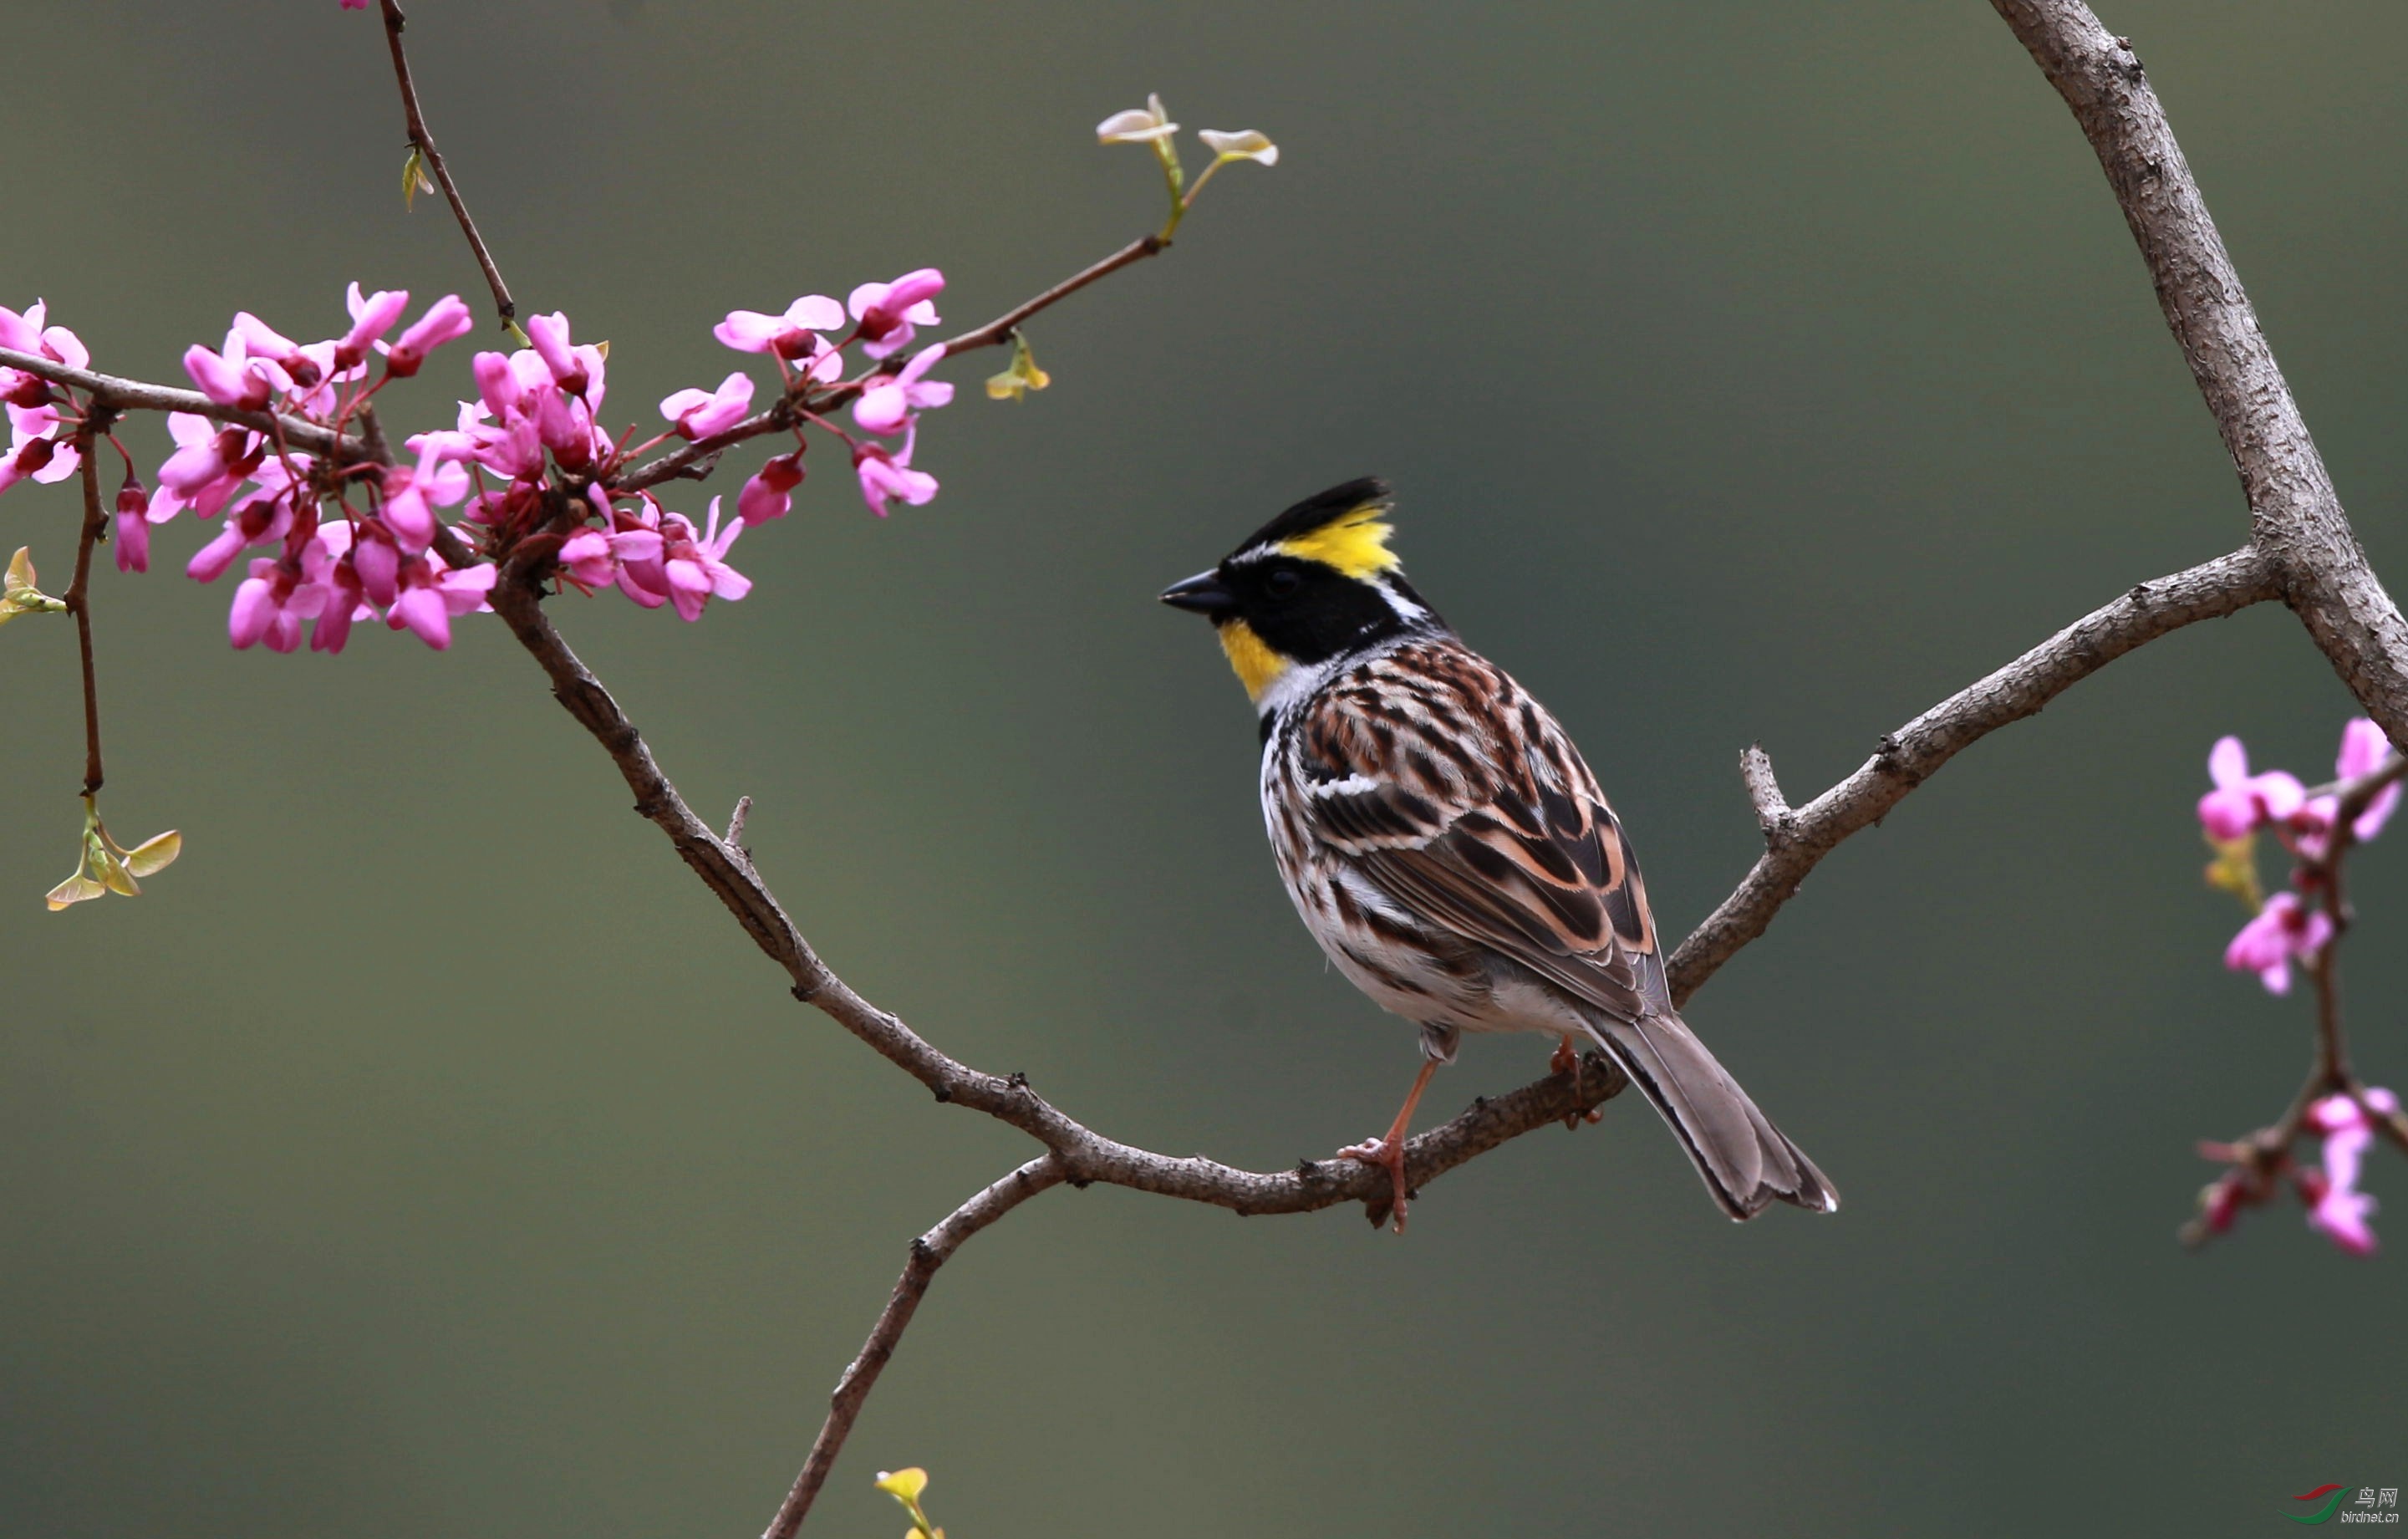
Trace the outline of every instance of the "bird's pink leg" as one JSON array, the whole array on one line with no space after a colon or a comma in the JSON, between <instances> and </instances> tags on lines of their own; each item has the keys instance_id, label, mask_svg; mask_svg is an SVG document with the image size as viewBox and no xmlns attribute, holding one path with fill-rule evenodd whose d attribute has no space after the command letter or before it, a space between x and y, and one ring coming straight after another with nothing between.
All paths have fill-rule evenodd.
<instances>
[{"instance_id":1,"label":"bird's pink leg","mask_svg":"<svg viewBox=\"0 0 2408 1539\"><path fill-rule=\"evenodd\" d=\"M1550 1071L1558 1074L1569 1074L1572 1079L1576 1096L1584 1094L1581 1056L1573 1037L1568 1034L1559 1037L1558 1045L1550 1058ZM1580 1114L1572 1113L1563 1120L1568 1130L1576 1130L1583 1120Z\"/></svg>"},{"instance_id":2,"label":"bird's pink leg","mask_svg":"<svg viewBox=\"0 0 2408 1539\"><path fill-rule=\"evenodd\" d=\"M1407 1188L1404 1155L1404 1140L1418 1102L1439 1065L1437 1059L1426 1059L1397 1117L1383 1136L1339 1150L1338 1157L1377 1165L1388 1170L1392 1180L1394 1228L1400 1234L1405 1229L1407 1210Z\"/></svg>"}]
</instances>

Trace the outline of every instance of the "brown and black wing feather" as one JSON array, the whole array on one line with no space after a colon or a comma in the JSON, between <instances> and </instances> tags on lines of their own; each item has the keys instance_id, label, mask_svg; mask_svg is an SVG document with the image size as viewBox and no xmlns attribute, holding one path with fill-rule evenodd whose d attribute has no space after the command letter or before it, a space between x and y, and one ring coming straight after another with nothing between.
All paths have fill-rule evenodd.
<instances>
[{"instance_id":1,"label":"brown and black wing feather","mask_svg":"<svg viewBox=\"0 0 2408 1539\"><path fill-rule=\"evenodd\" d=\"M1412 644L1354 671L1303 707L1304 758L1322 778L1307 796L1312 830L1382 892L1417 917L1480 944L1579 1002L1596 1038L1626 1069L1680 1138L1716 1200L1733 1217L1749 1217L1775 1199L1827 1211L1837 1206L1836 1191L1802 1152L1774 1127L1686 1027L1670 1002L1658 937L1629 843L1589 769L1555 719L1499 669L1449 640Z\"/></svg>"}]
</instances>

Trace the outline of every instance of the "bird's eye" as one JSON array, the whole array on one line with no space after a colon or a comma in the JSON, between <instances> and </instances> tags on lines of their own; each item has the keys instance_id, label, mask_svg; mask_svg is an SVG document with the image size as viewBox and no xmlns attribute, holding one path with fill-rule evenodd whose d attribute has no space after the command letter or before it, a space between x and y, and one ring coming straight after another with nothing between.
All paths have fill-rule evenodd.
<instances>
[{"instance_id":1,"label":"bird's eye","mask_svg":"<svg viewBox=\"0 0 2408 1539\"><path fill-rule=\"evenodd\" d=\"M1301 575L1293 569L1280 568L1269 574L1266 581L1266 590L1271 597L1283 598L1294 596L1304 583Z\"/></svg>"}]
</instances>

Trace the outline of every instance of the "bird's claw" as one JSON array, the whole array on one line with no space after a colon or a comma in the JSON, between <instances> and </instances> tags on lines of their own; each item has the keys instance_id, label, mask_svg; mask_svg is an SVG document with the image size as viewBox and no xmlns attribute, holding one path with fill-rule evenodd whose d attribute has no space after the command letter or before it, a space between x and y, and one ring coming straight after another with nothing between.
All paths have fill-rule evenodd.
<instances>
[{"instance_id":1,"label":"bird's claw","mask_svg":"<svg viewBox=\"0 0 2408 1539\"><path fill-rule=\"evenodd\" d=\"M1550 1072L1561 1075L1569 1075L1572 1081L1575 1096L1584 1099L1584 1087L1582 1057L1571 1037L1561 1037L1550 1059ZM1593 1123L1601 1119L1596 1110L1585 1115L1576 1110L1564 1117L1564 1125L1568 1130L1576 1130L1584 1119Z\"/></svg>"},{"instance_id":2,"label":"bird's claw","mask_svg":"<svg viewBox=\"0 0 2408 1539\"><path fill-rule=\"evenodd\" d=\"M1393 1228L1400 1235L1406 1227L1409 1196L1402 1140L1375 1137L1338 1150L1336 1158L1359 1161L1386 1169L1391 1178Z\"/></svg>"}]
</instances>

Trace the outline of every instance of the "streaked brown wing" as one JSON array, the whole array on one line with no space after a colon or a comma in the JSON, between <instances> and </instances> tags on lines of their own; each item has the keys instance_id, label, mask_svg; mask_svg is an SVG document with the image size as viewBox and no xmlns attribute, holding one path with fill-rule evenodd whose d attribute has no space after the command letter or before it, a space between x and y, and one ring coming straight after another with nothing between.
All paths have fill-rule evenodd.
<instances>
[{"instance_id":1,"label":"streaked brown wing","mask_svg":"<svg viewBox=\"0 0 2408 1539\"><path fill-rule=\"evenodd\" d=\"M1627 1020L1670 1010L1656 936L1634 858L1593 776L1556 722L1500 669L1458 647L1432 645L1383 657L1315 700L1304 724L1310 826L1318 838L1347 855L1372 884L1411 912L1493 948L1614 1017Z\"/></svg>"}]
</instances>

